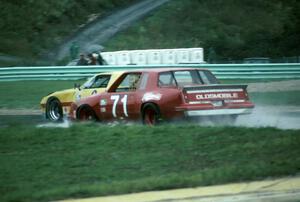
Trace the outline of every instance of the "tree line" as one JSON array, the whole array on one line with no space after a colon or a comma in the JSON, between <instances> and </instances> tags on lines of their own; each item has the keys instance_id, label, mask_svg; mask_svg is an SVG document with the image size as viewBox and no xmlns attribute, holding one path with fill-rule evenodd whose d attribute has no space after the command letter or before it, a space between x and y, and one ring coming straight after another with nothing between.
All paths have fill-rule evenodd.
<instances>
[{"instance_id":1,"label":"tree line","mask_svg":"<svg viewBox=\"0 0 300 202\"><path fill-rule=\"evenodd\" d=\"M1 9L0 10L0 53L23 56L34 57L59 43L67 36L75 31L90 18L94 16L102 16L114 9L128 4L136 0L66 0L52 1L30 0L0 0Z\"/></svg>"},{"instance_id":2,"label":"tree line","mask_svg":"<svg viewBox=\"0 0 300 202\"><path fill-rule=\"evenodd\" d=\"M107 50L161 48L204 47L206 55L212 49L215 53L217 58L221 60L236 59L259 56L264 57L299 56L300 44L300 1L294 0L218 0L173 0L152 15L118 35L106 44ZM10 55L35 58L62 42L68 36L75 32L93 16L102 16L114 9L138 0L69 0L51 1L29 0L0 0L1 7L0 12L0 53Z\"/></svg>"},{"instance_id":3,"label":"tree line","mask_svg":"<svg viewBox=\"0 0 300 202\"><path fill-rule=\"evenodd\" d=\"M267 57L300 56L300 1L294 0L231 0L173 0L165 7L151 17L134 26L105 45L112 50L117 49L164 48L197 47L203 47L207 56L212 49L218 60L237 60L248 57Z\"/></svg>"}]
</instances>

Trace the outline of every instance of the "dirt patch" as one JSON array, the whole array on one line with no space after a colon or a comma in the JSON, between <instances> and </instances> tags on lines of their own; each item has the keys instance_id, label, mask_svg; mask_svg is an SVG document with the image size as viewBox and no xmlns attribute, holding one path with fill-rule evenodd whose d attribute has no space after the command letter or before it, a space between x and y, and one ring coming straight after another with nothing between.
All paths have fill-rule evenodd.
<instances>
[{"instance_id":1,"label":"dirt patch","mask_svg":"<svg viewBox=\"0 0 300 202\"><path fill-rule=\"evenodd\" d=\"M248 89L247 87L248 92L271 92L290 91L300 91L300 80L289 80L285 81L270 82L260 83L252 83L248 84Z\"/></svg>"}]
</instances>

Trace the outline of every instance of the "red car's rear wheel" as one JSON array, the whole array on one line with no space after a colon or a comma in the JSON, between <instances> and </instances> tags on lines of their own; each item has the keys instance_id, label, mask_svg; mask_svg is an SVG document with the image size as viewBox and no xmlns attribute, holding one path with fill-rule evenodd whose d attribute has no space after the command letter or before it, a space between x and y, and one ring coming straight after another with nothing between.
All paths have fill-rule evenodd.
<instances>
[{"instance_id":1,"label":"red car's rear wheel","mask_svg":"<svg viewBox=\"0 0 300 202\"><path fill-rule=\"evenodd\" d=\"M148 125L157 125L159 122L160 116L160 112L157 106L151 103L147 104L146 104L143 109L142 116L143 120L143 124Z\"/></svg>"}]
</instances>

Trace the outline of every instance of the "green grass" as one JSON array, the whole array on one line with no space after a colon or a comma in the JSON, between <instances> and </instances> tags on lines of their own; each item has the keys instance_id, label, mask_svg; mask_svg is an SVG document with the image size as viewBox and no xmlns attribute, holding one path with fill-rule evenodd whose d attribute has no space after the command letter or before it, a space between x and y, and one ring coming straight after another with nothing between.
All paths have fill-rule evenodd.
<instances>
[{"instance_id":1,"label":"green grass","mask_svg":"<svg viewBox=\"0 0 300 202\"><path fill-rule=\"evenodd\" d=\"M38 109L40 100L45 96L52 92L69 88L73 88L74 83L84 83L81 81L18 81L14 82L1 82L0 89L0 108L34 108Z\"/></svg>"},{"instance_id":2,"label":"green grass","mask_svg":"<svg viewBox=\"0 0 300 202\"><path fill-rule=\"evenodd\" d=\"M132 126L122 126L113 127L90 124L84 124L65 129L53 128L38 128L23 126L0 128L0 201L46 201L70 198L76 198L147 191L199 186L252 180L298 174L300 170L300 130L282 130L271 128L265 128L257 129L253 128L215 127L201 127L193 125L179 126L171 125L156 127Z\"/></svg>"}]
</instances>

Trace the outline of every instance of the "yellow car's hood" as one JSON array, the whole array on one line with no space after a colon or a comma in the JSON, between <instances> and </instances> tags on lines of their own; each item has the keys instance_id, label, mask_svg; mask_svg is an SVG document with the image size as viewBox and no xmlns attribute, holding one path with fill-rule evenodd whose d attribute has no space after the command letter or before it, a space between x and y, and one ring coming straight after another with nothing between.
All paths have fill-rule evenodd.
<instances>
[{"instance_id":1,"label":"yellow car's hood","mask_svg":"<svg viewBox=\"0 0 300 202\"><path fill-rule=\"evenodd\" d=\"M41 102L39 103L42 104L46 104L47 101L49 97L55 97L59 99L61 103L68 102L73 102L75 94L78 89L67 89L65 90L57 91L46 96L42 98Z\"/></svg>"},{"instance_id":2,"label":"yellow car's hood","mask_svg":"<svg viewBox=\"0 0 300 202\"><path fill-rule=\"evenodd\" d=\"M105 91L107 89L116 81L116 79L120 77L123 73L122 71L116 71L118 72L108 73L103 73L97 74L93 77L92 77L87 81L92 80L95 76L102 75L111 75L111 78L107 86L108 87L90 88L85 88L83 83L83 85L80 90L79 88L69 89L58 91L52 93L47 95L48 96L43 97L40 103L42 110L43 108L44 110L48 100L52 97L59 100L59 101L63 106L67 106L71 104L71 103L83 98L90 96L96 93L101 93Z\"/></svg>"}]
</instances>

